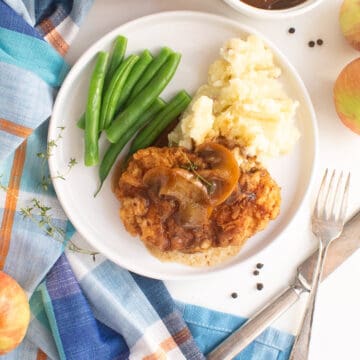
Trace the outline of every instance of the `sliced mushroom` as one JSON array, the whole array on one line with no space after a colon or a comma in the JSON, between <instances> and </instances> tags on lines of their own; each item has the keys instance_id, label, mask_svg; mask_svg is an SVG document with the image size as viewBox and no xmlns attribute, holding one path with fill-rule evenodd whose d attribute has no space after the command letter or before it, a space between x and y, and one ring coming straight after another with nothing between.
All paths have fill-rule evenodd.
<instances>
[{"instance_id":1,"label":"sliced mushroom","mask_svg":"<svg viewBox=\"0 0 360 360\"><path fill-rule=\"evenodd\" d=\"M160 196L168 196L176 199L179 204L179 207L176 215L176 219L180 225L190 228L200 227L208 222L212 209L206 187L192 174L188 171L178 168L156 167L147 171L144 176L143 181L146 186L150 187L150 189Z\"/></svg>"},{"instance_id":2,"label":"sliced mushroom","mask_svg":"<svg viewBox=\"0 0 360 360\"><path fill-rule=\"evenodd\" d=\"M200 170L198 171L199 175L212 185L210 188L210 202L212 206L217 206L226 200L231 194L235 188L238 182L240 174L239 167L235 158L231 151L224 146L217 143L204 143L197 147L196 152L201 157L209 164L210 169Z\"/></svg>"}]
</instances>

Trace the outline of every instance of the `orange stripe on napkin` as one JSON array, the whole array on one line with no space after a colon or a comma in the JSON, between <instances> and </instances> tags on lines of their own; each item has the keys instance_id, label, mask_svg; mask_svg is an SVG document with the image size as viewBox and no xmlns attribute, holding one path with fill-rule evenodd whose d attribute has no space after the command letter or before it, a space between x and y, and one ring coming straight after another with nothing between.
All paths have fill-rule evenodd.
<instances>
[{"instance_id":1,"label":"orange stripe on napkin","mask_svg":"<svg viewBox=\"0 0 360 360\"><path fill-rule=\"evenodd\" d=\"M143 358L143 360L166 360L166 356L164 352L160 350L159 350L154 353Z\"/></svg>"},{"instance_id":2,"label":"orange stripe on napkin","mask_svg":"<svg viewBox=\"0 0 360 360\"><path fill-rule=\"evenodd\" d=\"M173 337L172 337L165 340L160 344L160 348L165 352L168 352L176 347L176 342L175 342Z\"/></svg>"},{"instance_id":3,"label":"orange stripe on napkin","mask_svg":"<svg viewBox=\"0 0 360 360\"><path fill-rule=\"evenodd\" d=\"M40 28L44 31L45 35L45 39L63 56L65 55L69 48L69 45L60 34L56 29L50 19L46 19L40 23Z\"/></svg>"},{"instance_id":4,"label":"orange stripe on napkin","mask_svg":"<svg viewBox=\"0 0 360 360\"><path fill-rule=\"evenodd\" d=\"M11 134L19 137L26 138L31 134L33 130L30 128L20 125L4 119L0 118L0 130Z\"/></svg>"},{"instance_id":5,"label":"orange stripe on napkin","mask_svg":"<svg viewBox=\"0 0 360 360\"><path fill-rule=\"evenodd\" d=\"M21 179L22 174L26 155L26 141L24 141L16 151L14 157L11 172L10 179L6 195L5 205L0 231L0 271L4 266L6 257L8 253L10 242L15 213Z\"/></svg>"},{"instance_id":6,"label":"orange stripe on napkin","mask_svg":"<svg viewBox=\"0 0 360 360\"><path fill-rule=\"evenodd\" d=\"M40 349L38 349L36 360L45 360L47 359L47 355Z\"/></svg>"},{"instance_id":7,"label":"orange stripe on napkin","mask_svg":"<svg viewBox=\"0 0 360 360\"><path fill-rule=\"evenodd\" d=\"M182 330L176 333L173 337L173 338L177 345L181 345L182 344L191 338L191 336L190 332L188 328L183 328Z\"/></svg>"},{"instance_id":8,"label":"orange stripe on napkin","mask_svg":"<svg viewBox=\"0 0 360 360\"><path fill-rule=\"evenodd\" d=\"M142 359L145 360L161 360L166 359L166 353L172 350L178 345L180 345L188 340L191 336L189 331L188 328L184 328L173 336L165 340L161 343L160 342L159 348L156 352L147 356Z\"/></svg>"}]
</instances>

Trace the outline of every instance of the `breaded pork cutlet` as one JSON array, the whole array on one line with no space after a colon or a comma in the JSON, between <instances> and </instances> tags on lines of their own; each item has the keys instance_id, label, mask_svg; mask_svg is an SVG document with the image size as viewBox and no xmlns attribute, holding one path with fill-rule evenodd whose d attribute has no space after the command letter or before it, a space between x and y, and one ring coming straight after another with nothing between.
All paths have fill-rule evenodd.
<instances>
[{"instance_id":1,"label":"breaded pork cutlet","mask_svg":"<svg viewBox=\"0 0 360 360\"><path fill-rule=\"evenodd\" d=\"M235 185L225 199L210 202L206 198L212 191L201 174L209 175L213 170L210 157L179 147L149 147L134 154L119 180L116 195L121 202L120 217L129 233L140 238L155 255L164 260L181 262L193 265L210 265L218 263L236 254L247 239L259 231L265 228L269 221L276 218L279 213L280 203L280 189L266 169L256 162L245 159L240 166ZM177 174L183 184L169 185L172 180L169 172ZM225 174L220 172L219 177ZM194 202L189 204L189 199ZM198 207L201 203L203 208Z\"/></svg>"}]
</instances>

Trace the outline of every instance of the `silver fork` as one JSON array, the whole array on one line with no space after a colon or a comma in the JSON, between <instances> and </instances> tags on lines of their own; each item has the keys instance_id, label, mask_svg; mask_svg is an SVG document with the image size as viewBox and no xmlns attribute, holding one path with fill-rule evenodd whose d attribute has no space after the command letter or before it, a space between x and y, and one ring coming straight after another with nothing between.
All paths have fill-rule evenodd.
<instances>
[{"instance_id":1,"label":"silver fork","mask_svg":"<svg viewBox=\"0 0 360 360\"><path fill-rule=\"evenodd\" d=\"M338 237L342 233L346 213L350 179L350 174L347 175L344 186L344 177L342 171L336 183L336 170L333 171L329 181L327 181L328 175L328 169L326 169L319 191L312 216L312 230L319 240L319 255L316 267L314 271L311 289L306 308L299 332L295 340L289 360L304 360L308 359L312 326L318 287L322 274L327 251L331 241Z\"/></svg>"}]
</instances>

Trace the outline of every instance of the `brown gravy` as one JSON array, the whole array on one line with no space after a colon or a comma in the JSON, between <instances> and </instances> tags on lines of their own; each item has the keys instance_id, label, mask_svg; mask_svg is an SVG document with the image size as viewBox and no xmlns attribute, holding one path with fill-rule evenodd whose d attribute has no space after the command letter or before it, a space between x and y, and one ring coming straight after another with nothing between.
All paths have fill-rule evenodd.
<instances>
[{"instance_id":1,"label":"brown gravy","mask_svg":"<svg viewBox=\"0 0 360 360\"><path fill-rule=\"evenodd\" d=\"M258 8L270 10L277 10L290 8L298 5L305 2L307 0L239 0L247 4Z\"/></svg>"}]
</instances>

